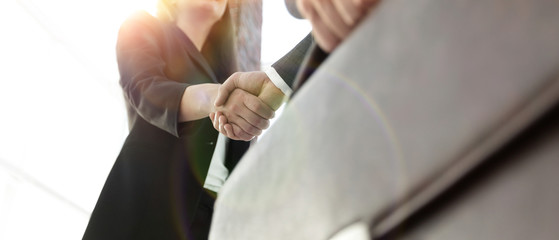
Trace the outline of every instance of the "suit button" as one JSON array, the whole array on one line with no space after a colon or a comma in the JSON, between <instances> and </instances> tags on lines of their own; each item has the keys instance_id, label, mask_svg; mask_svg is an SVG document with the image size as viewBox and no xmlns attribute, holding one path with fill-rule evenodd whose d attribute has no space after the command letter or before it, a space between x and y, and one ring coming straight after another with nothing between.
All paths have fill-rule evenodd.
<instances>
[{"instance_id":1,"label":"suit button","mask_svg":"<svg viewBox=\"0 0 559 240\"><path fill-rule=\"evenodd\" d=\"M208 143L210 144L208 145L214 145L216 143L212 141Z\"/></svg>"}]
</instances>

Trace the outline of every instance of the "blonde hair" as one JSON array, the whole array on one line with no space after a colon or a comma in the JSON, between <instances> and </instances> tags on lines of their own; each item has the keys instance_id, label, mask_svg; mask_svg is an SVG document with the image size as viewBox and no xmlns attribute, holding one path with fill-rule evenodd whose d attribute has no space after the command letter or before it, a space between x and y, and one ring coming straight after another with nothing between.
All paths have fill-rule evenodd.
<instances>
[{"instance_id":1,"label":"blonde hair","mask_svg":"<svg viewBox=\"0 0 559 240\"><path fill-rule=\"evenodd\" d=\"M176 17L176 0L157 0L157 12L156 14L157 18L163 21L174 22Z\"/></svg>"}]
</instances>

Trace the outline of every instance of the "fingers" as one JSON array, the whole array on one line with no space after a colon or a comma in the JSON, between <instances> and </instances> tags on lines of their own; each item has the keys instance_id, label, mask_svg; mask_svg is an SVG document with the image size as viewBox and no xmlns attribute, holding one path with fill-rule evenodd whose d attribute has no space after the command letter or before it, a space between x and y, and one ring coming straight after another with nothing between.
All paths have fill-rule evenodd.
<instances>
[{"instance_id":1,"label":"fingers","mask_svg":"<svg viewBox=\"0 0 559 240\"><path fill-rule=\"evenodd\" d=\"M220 106L224 104L234 89L239 88L255 96L259 95L265 82L269 81L268 77L264 72L260 71L255 71L253 72L237 72L233 74L220 86L214 105L216 106Z\"/></svg>"},{"instance_id":2,"label":"fingers","mask_svg":"<svg viewBox=\"0 0 559 240\"><path fill-rule=\"evenodd\" d=\"M215 112L217 113L211 113L210 115L213 125L215 129L229 138L235 140L240 140L247 141L252 140L255 136L248 133L242 130L241 128L234 124L229 123L226 117L220 112Z\"/></svg>"},{"instance_id":3,"label":"fingers","mask_svg":"<svg viewBox=\"0 0 559 240\"><path fill-rule=\"evenodd\" d=\"M381 1L379 0L352 0L354 4L359 6L365 10L366 11L367 11L372 7L373 7Z\"/></svg>"},{"instance_id":4,"label":"fingers","mask_svg":"<svg viewBox=\"0 0 559 240\"><path fill-rule=\"evenodd\" d=\"M225 123L227 123L227 119L226 118L222 119L219 118L223 117L223 114L219 112L214 112L216 113L210 113L209 116L212 122L213 127L219 132L229 137L229 134L225 131L223 131L222 126Z\"/></svg>"},{"instance_id":5,"label":"fingers","mask_svg":"<svg viewBox=\"0 0 559 240\"><path fill-rule=\"evenodd\" d=\"M321 9L322 15L318 11L315 6L314 0L297 0L297 6L302 15L310 21L313 29L312 32L315 39L318 45L326 52L330 52L341 42L341 38L336 35L326 24L322 17L325 13Z\"/></svg>"},{"instance_id":6,"label":"fingers","mask_svg":"<svg viewBox=\"0 0 559 240\"><path fill-rule=\"evenodd\" d=\"M262 133L262 129L266 129L264 128L259 128L253 125L243 118L237 115L227 115L226 113L225 118L226 116L229 122L238 126L246 133L250 135L255 136L259 135ZM269 125L269 121L268 122L266 119L267 125ZM237 132L234 133L237 134Z\"/></svg>"},{"instance_id":7,"label":"fingers","mask_svg":"<svg viewBox=\"0 0 559 240\"><path fill-rule=\"evenodd\" d=\"M234 132L234 135L238 137L237 141L238 140L249 141L253 139L255 137L254 135L250 135L245 132L238 126L234 124L229 124L224 127L230 127L230 132Z\"/></svg>"},{"instance_id":8,"label":"fingers","mask_svg":"<svg viewBox=\"0 0 559 240\"><path fill-rule=\"evenodd\" d=\"M262 130L266 129L269 125L269 121L268 119L273 117L274 111L270 108L257 97L250 94L240 89L235 89L227 101L225 105L216 109L224 114L228 122L236 124L239 127L245 132L253 136L261 135Z\"/></svg>"},{"instance_id":9,"label":"fingers","mask_svg":"<svg viewBox=\"0 0 559 240\"><path fill-rule=\"evenodd\" d=\"M215 102L214 103L215 106L220 106L224 104L227 100L230 94L233 90L237 88L237 81L240 76L240 72L239 74L238 72L233 74L219 87Z\"/></svg>"},{"instance_id":10,"label":"fingers","mask_svg":"<svg viewBox=\"0 0 559 240\"><path fill-rule=\"evenodd\" d=\"M250 124L259 129L265 129L268 127L269 123L268 119L272 119L275 114L273 110L268 106L259 98L240 89L236 89L232 93L225 106L228 111L222 111L228 118L229 121L236 121L237 116L245 120Z\"/></svg>"},{"instance_id":11,"label":"fingers","mask_svg":"<svg viewBox=\"0 0 559 240\"><path fill-rule=\"evenodd\" d=\"M357 22L361 17L363 10L364 9L360 8L360 4L353 4L352 1L346 0L334 0L333 3L338 12L343 20L348 26L352 26L356 24Z\"/></svg>"},{"instance_id":12,"label":"fingers","mask_svg":"<svg viewBox=\"0 0 559 240\"><path fill-rule=\"evenodd\" d=\"M247 111L247 117L253 117L253 119L246 119L250 122L256 126L262 126L259 122L260 119L266 119L264 120L272 119L275 115L275 111L270 107L263 101L258 97L251 95L245 95L243 101L244 106L252 112L259 116L257 117L256 117L251 114L250 115ZM262 127L266 127L268 126L264 126Z\"/></svg>"},{"instance_id":13,"label":"fingers","mask_svg":"<svg viewBox=\"0 0 559 240\"><path fill-rule=\"evenodd\" d=\"M214 128L224 135L235 140L236 136L232 135L232 131L227 131L227 128L223 127L226 125L229 125L226 117L220 112L216 112L214 116Z\"/></svg>"},{"instance_id":14,"label":"fingers","mask_svg":"<svg viewBox=\"0 0 559 240\"><path fill-rule=\"evenodd\" d=\"M212 122L212 125L215 121L214 122L215 118L216 113L214 112L213 112L209 114L209 117ZM214 123L214 127L215 129L215 125Z\"/></svg>"},{"instance_id":15,"label":"fingers","mask_svg":"<svg viewBox=\"0 0 559 240\"><path fill-rule=\"evenodd\" d=\"M324 51L329 52L333 51L351 32L368 12L379 0L297 0L297 6L304 17L310 20L313 28L313 35L318 44Z\"/></svg>"},{"instance_id":16,"label":"fingers","mask_svg":"<svg viewBox=\"0 0 559 240\"><path fill-rule=\"evenodd\" d=\"M325 52L329 53L333 51L340 43L342 39L335 35L324 22L320 21L316 12L312 12L309 18L311 22L313 28L312 33L317 43Z\"/></svg>"},{"instance_id":17,"label":"fingers","mask_svg":"<svg viewBox=\"0 0 559 240\"><path fill-rule=\"evenodd\" d=\"M333 5L332 1L336 0L323 0L321 1L312 1L314 9L318 15L318 19L315 18L315 21L319 21L324 23L333 34L340 39L344 39L349 34L351 29L351 25L346 24L342 18L340 13L338 9Z\"/></svg>"},{"instance_id":18,"label":"fingers","mask_svg":"<svg viewBox=\"0 0 559 240\"><path fill-rule=\"evenodd\" d=\"M223 131L225 131L228 133L228 137L231 139L236 140L249 141L251 140L256 136L252 135L251 135L243 131L238 125L234 124L227 124L223 125Z\"/></svg>"},{"instance_id":19,"label":"fingers","mask_svg":"<svg viewBox=\"0 0 559 240\"><path fill-rule=\"evenodd\" d=\"M240 73L238 78L236 82L236 86L241 89L256 96L259 95L262 90L264 83L269 81L269 79L266 74L262 71L254 71L252 72L246 72Z\"/></svg>"},{"instance_id":20,"label":"fingers","mask_svg":"<svg viewBox=\"0 0 559 240\"><path fill-rule=\"evenodd\" d=\"M218 131L219 131L219 125L217 121L216 120L216 115L220 113L219 112L215 113L213 112L209 114L209 117L212 122L213 127Z\"/></svg>"},{"instance_id":21,"label":"fingers","mask_svg":"<svg viewBox=\"0 0 559 240\"><path fill-rule=\"evenodd\" d=\"M255 72L243 72L235 73L224 82L219 89L214 103L217 111L219 112L210 114L214 128L226 135L231 139L248 141L261 134L264 129L268 128L269 124L269 119L273 118L275 114L275 109L279 108L283 99L284 95L275 85L271 84L269 79L265 73L260 70ZM264 93L261 98L261 93Z\"/></svg>"},{"instance_id":22,"label":"fingers","mask_svg":"<svg viewBox=\"0 0 559 240\"><path fill-rule=\"evenodd\" d=\"M241 129L241 128L234 124L226 124L222 127L224 127L224 130L222 131L226 131L228 132L228 136L229 138L234 140L249 141L255 138L256 137L249 134L248 134Z\"/></svg>"},{"instance_id":23,"label":"fingers","mask_svg":"<svg viewBox=\"0 0 559 240\"><path fill-rule=\"evenodd\" d=\"M231 123L226 123L225 116L221 116L220 120L219 121L224 124L220 124L220 132L224 133L228 138L235 140L249 141L253 139L255 136L248 133L242 130L238 125Z\"/></svg>"}]
</instances>

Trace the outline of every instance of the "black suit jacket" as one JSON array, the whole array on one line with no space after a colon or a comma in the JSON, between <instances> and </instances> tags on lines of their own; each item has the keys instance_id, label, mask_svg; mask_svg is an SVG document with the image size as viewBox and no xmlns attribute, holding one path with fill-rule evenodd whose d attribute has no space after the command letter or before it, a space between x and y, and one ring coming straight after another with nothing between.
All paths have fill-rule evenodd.
<instances>
[{"instance_id":1,"label":"black suit jacket","mask_svg":"<svg viewBox=\"0 0 559 240\"><path fill-rule=\"evenodd\" d=\"M216 75L217 71L195 47L185 34L173 24L162 23L147 13L137 13L124 23L119 33L117 48L117 57L121 78L120 83L124 93L130 128L129 134L102 191L85 233L84 239L185 239L189 235L188 230L203 190L203 185L214 149L218 133L213 127L209 118L183 123L178 122L179 106L184 91L189 85L205 83L216 83L225 80L227 76ZM240 142L232 141L226 154L226 165L232 168L249 146L249 142Z\"/></svg>"},{"instance_id":2,"label":"black suit jacket","mask_svg":"<svg viewBox=\"0 0 559 240\"><path fill-rule=\"evenodd\" d=\"M286 55L275 64L273 66L284 79L294 79L293 82L288 82L293 89L294 94L298 90L322 63L327 58L329 54L325 52L317 45L312 36L313 35L309 33L306 38L297 45L291 52L295 51L299 51L299 53ZM285 3L288 10L293 17L301 19L303 18L297 8L295 0L285 0ZM289 67L289 69L285 69L285 67Z\"/></svg>"}]
</instances>

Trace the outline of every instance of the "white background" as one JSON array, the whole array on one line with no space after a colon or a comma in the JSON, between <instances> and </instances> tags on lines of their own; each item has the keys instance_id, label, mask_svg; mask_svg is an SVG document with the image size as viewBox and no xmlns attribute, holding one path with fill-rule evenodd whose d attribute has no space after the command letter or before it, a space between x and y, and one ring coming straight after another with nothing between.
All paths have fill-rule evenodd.
<instances>
[{"instance_id":1,"label":"white background","mask_svg":"<svg viewBox=\"0 0 559 240\"><path fill-rule=\"evenodd\" d=\"M0 6L0 239L80 239L105 180L127 134L127 123L123 100L118 83L118 74L114 50L118 28L124 19L135 10L144 9L154 13L154 0L98 0L94 1L74 0L1 0ZM267 66L283 55L308 33L310 27L307 22L293 19L287 12L282 0L264 0L264 11L262 57L262 65Z\"/></svg>"}]
</instances>

